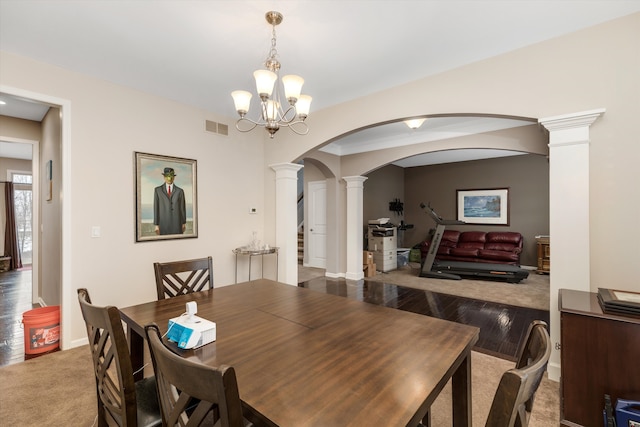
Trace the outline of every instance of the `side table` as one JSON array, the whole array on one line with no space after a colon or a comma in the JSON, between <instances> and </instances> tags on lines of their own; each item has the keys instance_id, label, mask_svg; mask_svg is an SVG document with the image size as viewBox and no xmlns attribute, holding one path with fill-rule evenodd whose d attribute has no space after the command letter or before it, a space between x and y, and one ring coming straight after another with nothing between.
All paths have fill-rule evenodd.
<instances>
[{"instance_id":1,"label":"side table","mask_svg":"<svg viewBox=\"0 0 640 427\"><path fill-rule=\"evenodd\" d=\"M272 247L261 249L251 249L248 247L240 247L233 250L233 252L235 255L236 268L235 273L235 283L238 283L238 255L249 256L249 281L251 281L251 261L254 256L261 256L261 279L264 275L264 255L268 255L275 254L276 260L276 276L275 280L278 281L278 247Z\"/></svg>"},{"instance_id":2,"label":"side table","mask_svg":"<svg viewBox=\"0 0 640 427\"><path fill-rule=\"evenodd\" d=\"M536 236L537 248L537 268L536 272L539 274L550 274L550 240L549 236Z\"/></svg>"}]
</instances>

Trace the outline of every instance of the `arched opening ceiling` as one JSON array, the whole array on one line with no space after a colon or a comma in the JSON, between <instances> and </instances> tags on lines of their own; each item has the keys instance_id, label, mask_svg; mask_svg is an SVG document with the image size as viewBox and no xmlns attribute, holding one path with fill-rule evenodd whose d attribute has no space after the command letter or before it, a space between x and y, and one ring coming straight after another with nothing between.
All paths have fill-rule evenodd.
<instances>
[{"instance_id":1,"label":"arched opening ceiling","mask_svg":"<svg viewBox=\"0 0 640 427\"><path fill-rule=\"evenodd\" d=\"M346 135L319 149L321 152L341 156L364 153L390 148L443 140L525 126L529 126L536 122L528 119L481 116L457 116L430 117L417 129L411 129L402 121L374 126ZM520 151L473 148L475 149L459 149L445 150L413 156L393 162L393 164L402 167L409 167L501 157L526 154Z\"/></svg>"}]
</instances>

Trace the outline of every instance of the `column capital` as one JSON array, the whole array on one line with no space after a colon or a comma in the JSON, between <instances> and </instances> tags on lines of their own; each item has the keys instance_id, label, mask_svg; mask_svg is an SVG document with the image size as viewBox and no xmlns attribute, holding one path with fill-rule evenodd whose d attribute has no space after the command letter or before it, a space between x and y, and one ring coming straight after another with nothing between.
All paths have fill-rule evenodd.
<instances>
[{"instance_id":1,"label":"column capital","mask_svg":"<svg viewBox=\"0 0 640 427\"><path fill-rule=\"evenodd\" d=\"M353 187L357 187L362 186L364 182L368 179L368 177L360 176L347 176L342 178L347 184L347 188Z\"/></svg>"},{"instance_id":2,"label":"column capital","mask_svg":"<svg viewBox=\"0 0 640 427\"><path fill-rule=\"evenodd\" d=\"M601 109L591 110L589 111L556 116L540 119L539 118L539 123L543 125L547 130L552 131L562 130L589 126L607 110L603 108Z\"/></svg>"},{"instance_id":3,"label":"column capital","mask_svg":"<svg viewBox=\"0 0 640 427\"><path fill-rule=\"evenodd\" d=\"M280 163L276 164L272 164L268 166L276 172L276 174L281 173L286 173L287 171L291 171L297 173L302 167L303 169L303 165L299 164L289 163Z\"/></svg>"},{"instance_id":4,"label":"column capital","mask_svg":"<svg viewBox=\"0 0 640 427\"><path fill-rule=\"evenodd\" d=\"M588 144L589 140L589 126L603 114L607 110L603 109L598 109L587 111L539 119L539 123L547 129L550 133L549 142L549 147L581 144Z\"/></svg>"}]
</instances>

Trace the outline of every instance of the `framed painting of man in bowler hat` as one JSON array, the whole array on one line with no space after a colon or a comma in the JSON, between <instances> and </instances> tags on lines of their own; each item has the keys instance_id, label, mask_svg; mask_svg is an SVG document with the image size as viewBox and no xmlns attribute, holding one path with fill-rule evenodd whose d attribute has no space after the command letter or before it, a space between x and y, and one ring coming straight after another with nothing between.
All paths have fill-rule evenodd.
<instances>
[{"instance_id":1,"label":"framed painting of man in bowler hat","mask_svg":"<svg viewBox=\"0 0 640 427\"><path fill-rule=\"evenodd\" d=\"M197 237L197 161L189 159L135 152L136 188L136 242Z\"/></svg>"}]
</instances>

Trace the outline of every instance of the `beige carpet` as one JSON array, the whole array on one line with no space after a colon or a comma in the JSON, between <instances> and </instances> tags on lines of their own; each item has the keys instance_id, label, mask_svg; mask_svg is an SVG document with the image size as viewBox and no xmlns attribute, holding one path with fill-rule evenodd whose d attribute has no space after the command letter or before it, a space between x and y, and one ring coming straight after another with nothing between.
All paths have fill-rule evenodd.
<instances>
[{"instance_id":1,"label":"beige carpet","mask_svg":"<svg viewBox=\"0 0 640 427\"><path fill-rule=\"evenodd\" d=\"M492 281L464 279L460 280L448 280L419 277L420 269L420 263L409 263L409 265L385 273L377 272L375 276L367 279L375 281L399 285L412 288L482 300L549 311L549 275L539 275L532 271L527 278L516 284ZM324 276L325 270L321 269L299 266L299 283L310 279Z\"/></svg>"},{"instance_id":2,"label":"beige carpet","mask_svg":"<svg viewBox=\"0 0 640 427\"><path fill-rule=\"evenodd\" d=\"M44 425L53 426L73 426L88 427L93 425L96 414L96 405L95 382L92 375L91 358L87 345L79 348L49 354L17 364L0 368L0 424L7 426L35 427ZM512 367L514 363L472 351L472 386L473 426L484 425L499 379L504 371ZM559 418L559 384L544 378L538 391L529 427L557 427ZM449 383L432 407L432 425L436 427L451 425L451 388Z\"/></svg>"}]
</instances>

